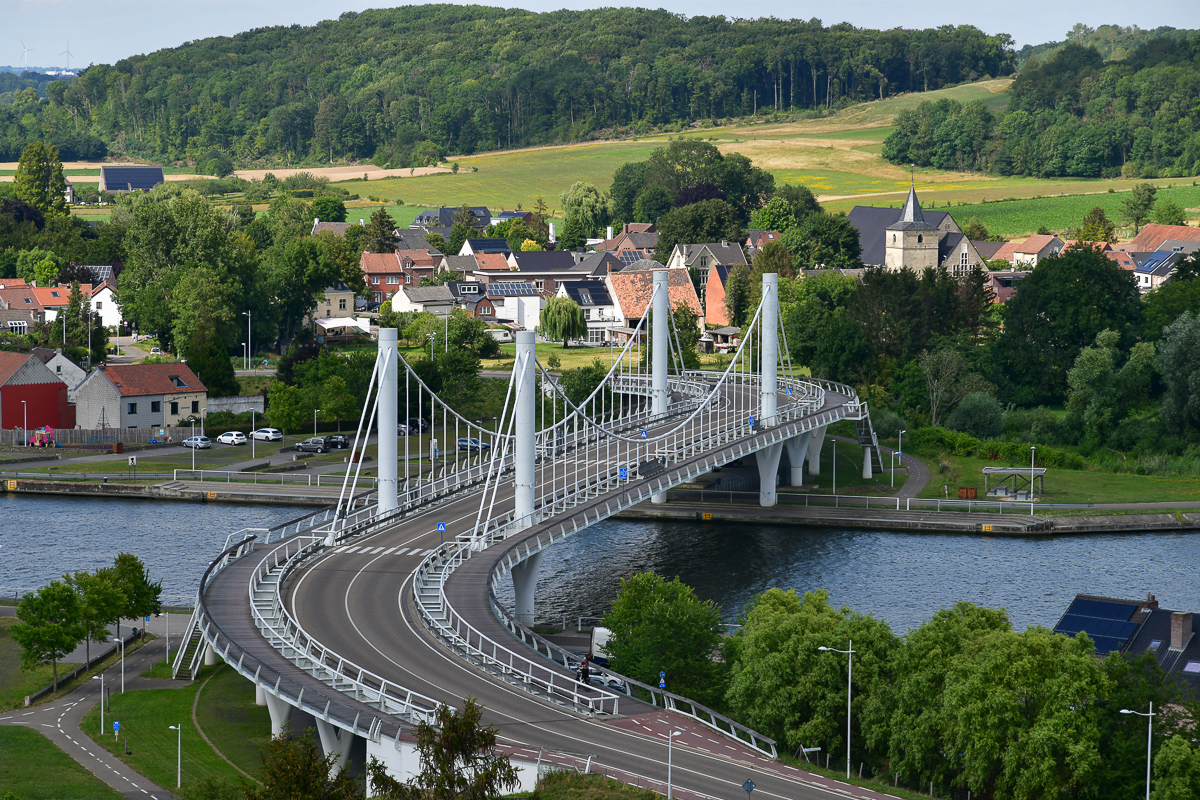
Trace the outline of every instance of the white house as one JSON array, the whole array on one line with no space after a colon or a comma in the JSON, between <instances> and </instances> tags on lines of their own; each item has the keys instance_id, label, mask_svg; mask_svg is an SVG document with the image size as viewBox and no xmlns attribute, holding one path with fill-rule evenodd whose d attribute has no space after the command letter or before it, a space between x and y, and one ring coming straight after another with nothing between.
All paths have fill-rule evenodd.
<instances>
[{"instance_id":1,"label":"white house","mask_svg":"<svg viewBox=\"0 0 1200 800\"><path fill-rule=\"evenodd\" d=\"M412 311L417 312L427 312L446 314L450 313L455 306L456 301L453 293L444 285L427 287L401 286L397 292L391 296L392 310L396 312Z\"/></svg>"},{"instance_id":2,"label":"white house","mask_svg":"<svg viewBox=\"0 0 1200 800\"><path fill-rule=\"evenodd\" d=\"M68 402L76 402L76 390L87 376L87 372L64 355L60 347L54 350L46 348L37 347L32 351L34 355L60 380L68 387Z\"/></svg>"},{"instance_id":3,"label":"white house","mask_svg":"<svg viewBox=\"0 0 1200 800\"><path fill-rule=\"evenodd\" d=\"M94 289L91 296L92 309L106 328L115 328L120 325L122 318L118 300L119 296L114 285L107 282Z\"/></svg>"},{"instance_id":4,"label":"white house","mask_svg":"<svg viewBox=\"0 0 1200 800\"><path fill-rule=\"evenodd\" d=\"M568 297L576 302L582 310L587 324L588 332L587 341L592 344L602 344L610 341L614 327L625 324L617 313L616 306L609 294L606 283L601 279L582 281L566 281L559 283L556 297Z\"/></svg>"},{"instance_id":5,"label":"white house","mask_svg":"<svg viewBox=\"0 0 1200 800\"><path fill-rule=\"evenodd\" d=\"M528 281L504 281L486 284L487 298L493 305L497 320L512 322L527 330L535 329L539 321L543 303L539 291Z\"/></svg>"}]
</instances>

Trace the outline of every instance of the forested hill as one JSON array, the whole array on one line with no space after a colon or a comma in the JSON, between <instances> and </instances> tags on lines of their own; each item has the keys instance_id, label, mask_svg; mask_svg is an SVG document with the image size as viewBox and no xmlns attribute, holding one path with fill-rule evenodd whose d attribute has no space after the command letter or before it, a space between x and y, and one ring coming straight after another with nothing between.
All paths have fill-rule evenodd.
<instances>
[{"instance_id":1,"label":"forested hill","mask_svg":"<svg viewBox=\"0 0 1200 800\"><path fill-rule=\"evenodd\" d=\"M1141 45L1158 38L1187 39L1197 31L1161 26L1151 30L1142 29L1137 26L1103 25L1093 28L1078 22L1061 42L1049 42L1037 45L1025 45L1017 54L1018 65L1022 65L1032 57L1044 58L1065 47L1069 42L1096 49L1105 60L1120 61Z\"/></svg>"},{"instance_id":2,"label":"forested hill","mask_svg":"<svg viewBox=\"0 0 1200 800\"><path fill-rule=\"evenodd\" d=\"M1011 73L1015 62L1008 34L988 35L972 27L878 31L774 19L730 21L720 17L684 17L667 12L628 8L544 13L474 6L430 5L352 13L313 26L258 29L227 38L212 38L90 69L35 108L45 130L84 132L99 136L114 154L166 160L203 158L211 148L226 150L240 164L266 159L314 162L358 157L403 167L447 153L466 153L546 142L583 139L617 127L683 124L771 110L829 106ZM20 126L23 110L0 106L0 158L15 159L34 130Z\"/></svg>"}]
</instances>

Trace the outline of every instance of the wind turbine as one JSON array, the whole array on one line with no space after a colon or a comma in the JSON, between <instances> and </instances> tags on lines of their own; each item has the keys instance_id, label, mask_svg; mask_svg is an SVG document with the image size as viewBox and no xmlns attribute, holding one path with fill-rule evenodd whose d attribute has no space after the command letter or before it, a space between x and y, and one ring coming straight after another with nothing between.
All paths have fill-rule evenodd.
<instances>
[{"instance_id":1,"label":"wind turbine","mask_svg":"<svg viewBox=\"0 0 1200 800\"><path fill-rule=\"evenodd\" d=\"M21 40L22 46L24 50L23 55L25 70L26 72L28 69L28 53L34 49L28 47L24 45L23 40Z\"/></svg>"},{"instance_id":2,"label":"wind turbine","mask_svg":"<svg viewBox=\"0 0 1200 800\"><path fill-rule=\"evenodd\" d=\"M69 72L69 58L73 55L69 49L69 38L67 44L67 49L59 54L61 56L66 54L67 58L65 70Z\"/></svg>"}]
</instances>

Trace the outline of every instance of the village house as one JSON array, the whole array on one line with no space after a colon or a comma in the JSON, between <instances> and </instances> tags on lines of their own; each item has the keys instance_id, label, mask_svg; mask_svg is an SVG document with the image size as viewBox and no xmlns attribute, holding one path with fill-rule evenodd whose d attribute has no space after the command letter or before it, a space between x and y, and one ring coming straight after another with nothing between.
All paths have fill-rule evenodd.
<instances>
[{"instance_id":1,"label":"village house","mask_svg":"<svg viewBox=\"0 0 1200 800\"><path fill-rule=\"evenodd\" d=\"M31 351L54 375L68 387L68 401L72 403L76 402L76 391L78 387L86 377L87 372L64 355L61 348L53 349L36 347Z\"/></svg>"},{"instance_id":2,"label":"village house","mask_svg":"<svg viewBox=\"0 0 1200 800\"><path fill-rule=\"evenodd\" d=\"M505 238L476 238L465 240L457 255L461 256L494 253L504 254L506 258L511 251L511 247Z\"/></svg>"},{"instance_id":3,"label":"village house","mask_svg":"<svg viewBox=\"0 0 1200 800\"><path fill-rule=\"evenodd\" d=\"M491 302L497 320L513 323L523 329L532 330L537 326L544 303L540 292L528 281L504 281L502 282L486 283L486 297Z\"/></svg>"},{"instance_id":4,"label":"village house","mask_svg":"<svg viewBox=\"0 0 1200 800\"><path fill-rule=\"evenodd\" d=\"M124 166L102 165L98 185L98 192L121 193L129 193L135 191L148 191L165 181L163 170L161 166Z\"/></svg>"},{"instance_id":5,"label":"village house","mask_svg":"<svg viewBox=\"0 0 1200 800\"><path fill-rule=\"evenodd\" d=\"M474 317L490 321L495 319L496 313L494 304L487 297L485 284L474 281L448 281L444 285L454 296L456 307L465 311Z\"/></svg>"},{"instance_id":6,"label":"village house","mask_svg":"<svg viewBox=\"0 0 1200 800\"><path fill-rule=\"evenodd\" d=\"M438 314L449 314L455 306L455 298L452 292L444 285L422 287L416 286L403 286L394 294L390 298L393 312L428 312Z\"/></svg>"},{"instance_id":7,"label":"village house","mask_svg":"<svg viewBox=\"0 0 1200 800\"><path fill-rule=\"evenodd\" d=\"M709 272L707 280L704 286L706 301L704 305L705 312L704 321L709 327L723 327L729 325L729 319L726 303L726 289L731 268L724 265L716 265Z\"/></svg>"},{"instance_id":8,"label":"village house","mask_svg":"<svg viewBox=\"0 0 1200 800\"><path fill-rule=\"evenodd\" d=\"M207 389L185 363L180 362L101 366L90 373L77 389L77 417L80 427L91 429L123 427L154 428L175 426L191 418L200 419L207 409Z\"/></svg>"},{"instance_id":9,"label":"village house","mask_svg":"<svg viewBox=\"0 0 1200 800\"><path fill-rule=\"evenodd\" d=\"M26 334L33 325L45 321L45 312L32 290L22 278L0 279L0 324L5 331L17 334Z\"/></svg>"},{"instance_id":10,"label":"village house","mask_svg":"<svg viewBox=\"0 0 1200 800\"><path fill-rule=\"evenodd\" d=\"M587 324L588 333L586 340L589 344L603 344L614 340L612 331L619 324L624 324L618 318L615 305L609 295L607 286L604 280L578 280L559 282L555 297L568 297L580 306Z\"/></svg>"},{"instance_id":11,"label":"village house","mask_svg":"<svg viewBox=\"0 0 1200 800\"><path fill-rule=\"evenodd\" d=\"M740 244L724 241L717 243L677 244L673 249L666 264L667 268L683 268L694 271L698 274L701 291L700 299L701 305L706 307L705 297L709 275L712 269L718 265L731 268L748 263Z\"/></svg>"},{"instance_id":12,"label":"village house","mask_svg":"<svg viewBox=\"0 0 1200 800\"><path fill-rule=\"evenodd\" d=\"M375 302L385 302L403 285L418 286L422 277L433 278L441 257L435 257L427 251L413 250L403 250L392 253L363 253L360 258L360 266L366 283Z\"/></svg>"},{"instance_id":13,"label":"village house","mask_svg":"<svg viewBox=\"0 0 1200 800\"><path fill-rule=\"evenodd\" d=\"M443 228L450 229L453 225L453 220L460 207L442 207L434 209L426 209L417 215L410 227L415 228ZM480 230L484 229L491 223L492 215L488 208L480 206L468 208L474 220L474 227Z\"/></svg>"},{"instance_id":14,"label":"village house","mask_svg":"<svg viewBox=\"0 0 1200 800\"><path fill-rule=\"evenodd\" d=\"M617 325L612 328L619 344L625 342L632 336L653 294L653 271L665 269L664 265L653 261L642 261L628 266L622 271L608 274L604 279L614 303ZM672 310L681 303L687 306L697 317L698 325L703 321L703 310L687 269L682 268L668 269L668 296Z\"/></svg>"},{"instance_id":15,"label":"village house","mask_svg":"<svg viewBox=\"0 0 1200 800\"><path fill-rule=\"evenodd\" d=\"M1054 235L1037 234L1030 237L1023 242L1008 242L1003 244L992 257L992 260L999 259L1007 261L1015 268L1032 268L1036 266L1039 260L1057 255L1065 249L1066 242Z\"/></svg>"},{"instance_id":16,"label":"village house","mask_svg":"<svg viewBox=\"0 0 1200 800\"><path fill-rule=\"evenodd\" d=\"M0 351L0 429L10 430L16 428L27 430L48 426L52 428L74 428L76 423L76 407L69 402L67 385L46 366L38 356L32 354Z\"/></svg>"},{"instance_id":17,"label":"village house","mask_svg":"<svg viewBox=\"0 0 1200 800\"><path fill-rule=\"evenodd\" d=\"M868 267L881 267L891 270L910 269L918 271L931 267L943 267L956 276L964 275L976 266L986 266L986 261L948 213L922 210L913 186L902 209L856 206L847 218L859 231L862 264Z\"/></svg>"}]
</instances>

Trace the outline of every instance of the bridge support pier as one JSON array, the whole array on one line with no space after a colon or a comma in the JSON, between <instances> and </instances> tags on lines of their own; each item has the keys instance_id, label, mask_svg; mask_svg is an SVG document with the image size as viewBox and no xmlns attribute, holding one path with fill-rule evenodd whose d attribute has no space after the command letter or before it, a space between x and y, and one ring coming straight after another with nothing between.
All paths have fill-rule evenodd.
<instances>
[{"instance_id":1,"label":"bridge support pier","mask_svg":"<svg viewBox=\"0 0 1200 800\"><path fill-rule=\"evenodd\" d=\"M326 757L336 753L336 757L331 763L329 769L329 777L333 778L345 768L350 749L354 739L354 735L348 731L339 729L332 724L316 717L316 725L323 752Z\"/></svg>"},{"instance_id":2,"label":"bridge support pier","mask_svg":"<svg viewBox=\"0 0 1200 800\"><path fill-rule=\"evenodd\" d=\"M807 453L808 467L809 474L814 475L820 475L820 457L826 433L827 426L822 426L812 430L810 434L810 440Z\"/></svg>"},{"instance_id":3,"label":"bridge support pier","mask_svg":"<svg viewBox=\"0 0 1200 800\"><path fill-rule=\"evenodd\" d=\"M288 723L293 707L282 699L270 693L266 693L265 698L271 721L271 734L273 738L282 735Z\"/></svg>"},{"instance_id":4,"label":"bridge support pier","mask_svg":"<svg viewBox=\"0 0 1200 800\"><path fill-rule=\"evenodd\" d=\"M256 681L255 686L255 704L259 706L266 706L267 704L266 696L267 696L265 689L262 684Z\"/></svg>"},{"instance_id":5,"label":"bridge support pier","mask_svg":"<svg viewBox=\"0 0 1200 800\"><path fill-rule=\"evenodd\" d=\"M667 415L669 396L667 376L670 350L670 328L669 276L667 270L654 270L653 275L653 284L654 288L652 314L651 362L652 414L656 422ZM667 500L665 491L651 495L651 504L665 504Z\"/></svg>"},{"instance_id":6,"label":"bridge support pier","mask_svg":"<svg viewBox=\"0 0 1200 800\"><path fill-rule=\"evenodd\" d=\"M381 366L379 378L379 392L377 416L378 446L378 509L381 514L394 511L398 504L398 358L398 330L394 328L379 329L378 340L378 359L387 359Z\"/></svg>"},{"instance_id":7,"label":"bridge support pier","mask_svg":"<svg viewBox=\"0 0 1200 800\"><path fill-rule=\"evenodd\" d=\"M514 610L517 621L524 625L532 625L534 621L534 615L535 593L538 573L543 552L539 551L520 563L513 566L511 573L514 589Z\"/></svg>"},{"instance_id":8,"label":"bridge support pier","mask_svg":"<svg viewBox=\"0 0 1200 800\"><path fill-rule=\"evenodd\" d=\"M873 477L873 470L871 458L871 448L868 446L863 446L863 458L862 477L865 479L869 479Z\"/></svg>"},{"instance_id":9,"label":"bridge support pier","mask_svg":"<svg viewBox=\"0 0 1200 800\"><path fill-rule=\"evenodd\" d=\"M219 661L218 655L211 645L205 644L204 661L204 666L214 666L218 665Z\"/></svg>"},{"instance_id":10,"label":"bridge support pier","mask_svg":"<svg viewBox=\"0 0 1200 800\"><path fill-rule=\"evenodd\" d=\"M776 484L780 458L783 450L783 443L776 443L756 452L755 456L760 480L760 507L771 507L777 504Z\"/></svg>"},{"instance_id":11,"label":"bridge support pier","mask_svg":"<svg viewBox=\"0 0 1200 800\"><path fill-rule=\"evenodd\" d=\"M760 423L765 426L773 426L777 424L778 368L778 320L779 314L778 273L767 273L762 276L762 284L761 349L761 396Z\"/></svg>"},{"instance_id":12,"label":"bridge support pier","mask_svg":"<svg viewBox=\"0 0 1200 800\"><path fill-rule=\"evenodd\" d=\"M517 331L516 336L516 353L518 374L514 375L515 386L514 409L514 472L515 504L514 515L516 528L520 530L530 527L534 522L536 442L536 396L535 332L531 331Z\"/></svg>"},{"instance_id":13,"label":"bridge support pier","mask_svg":"<svg viewBox=\"0 0 1200 800\"><path fill-rule=\"evenodd\" d=\"M785 441L790 465L789 485L793 487L799 487L803 485L804 473L804 463L811 438L808 433L795 436Z\"/></svg>"}]
</instances>

